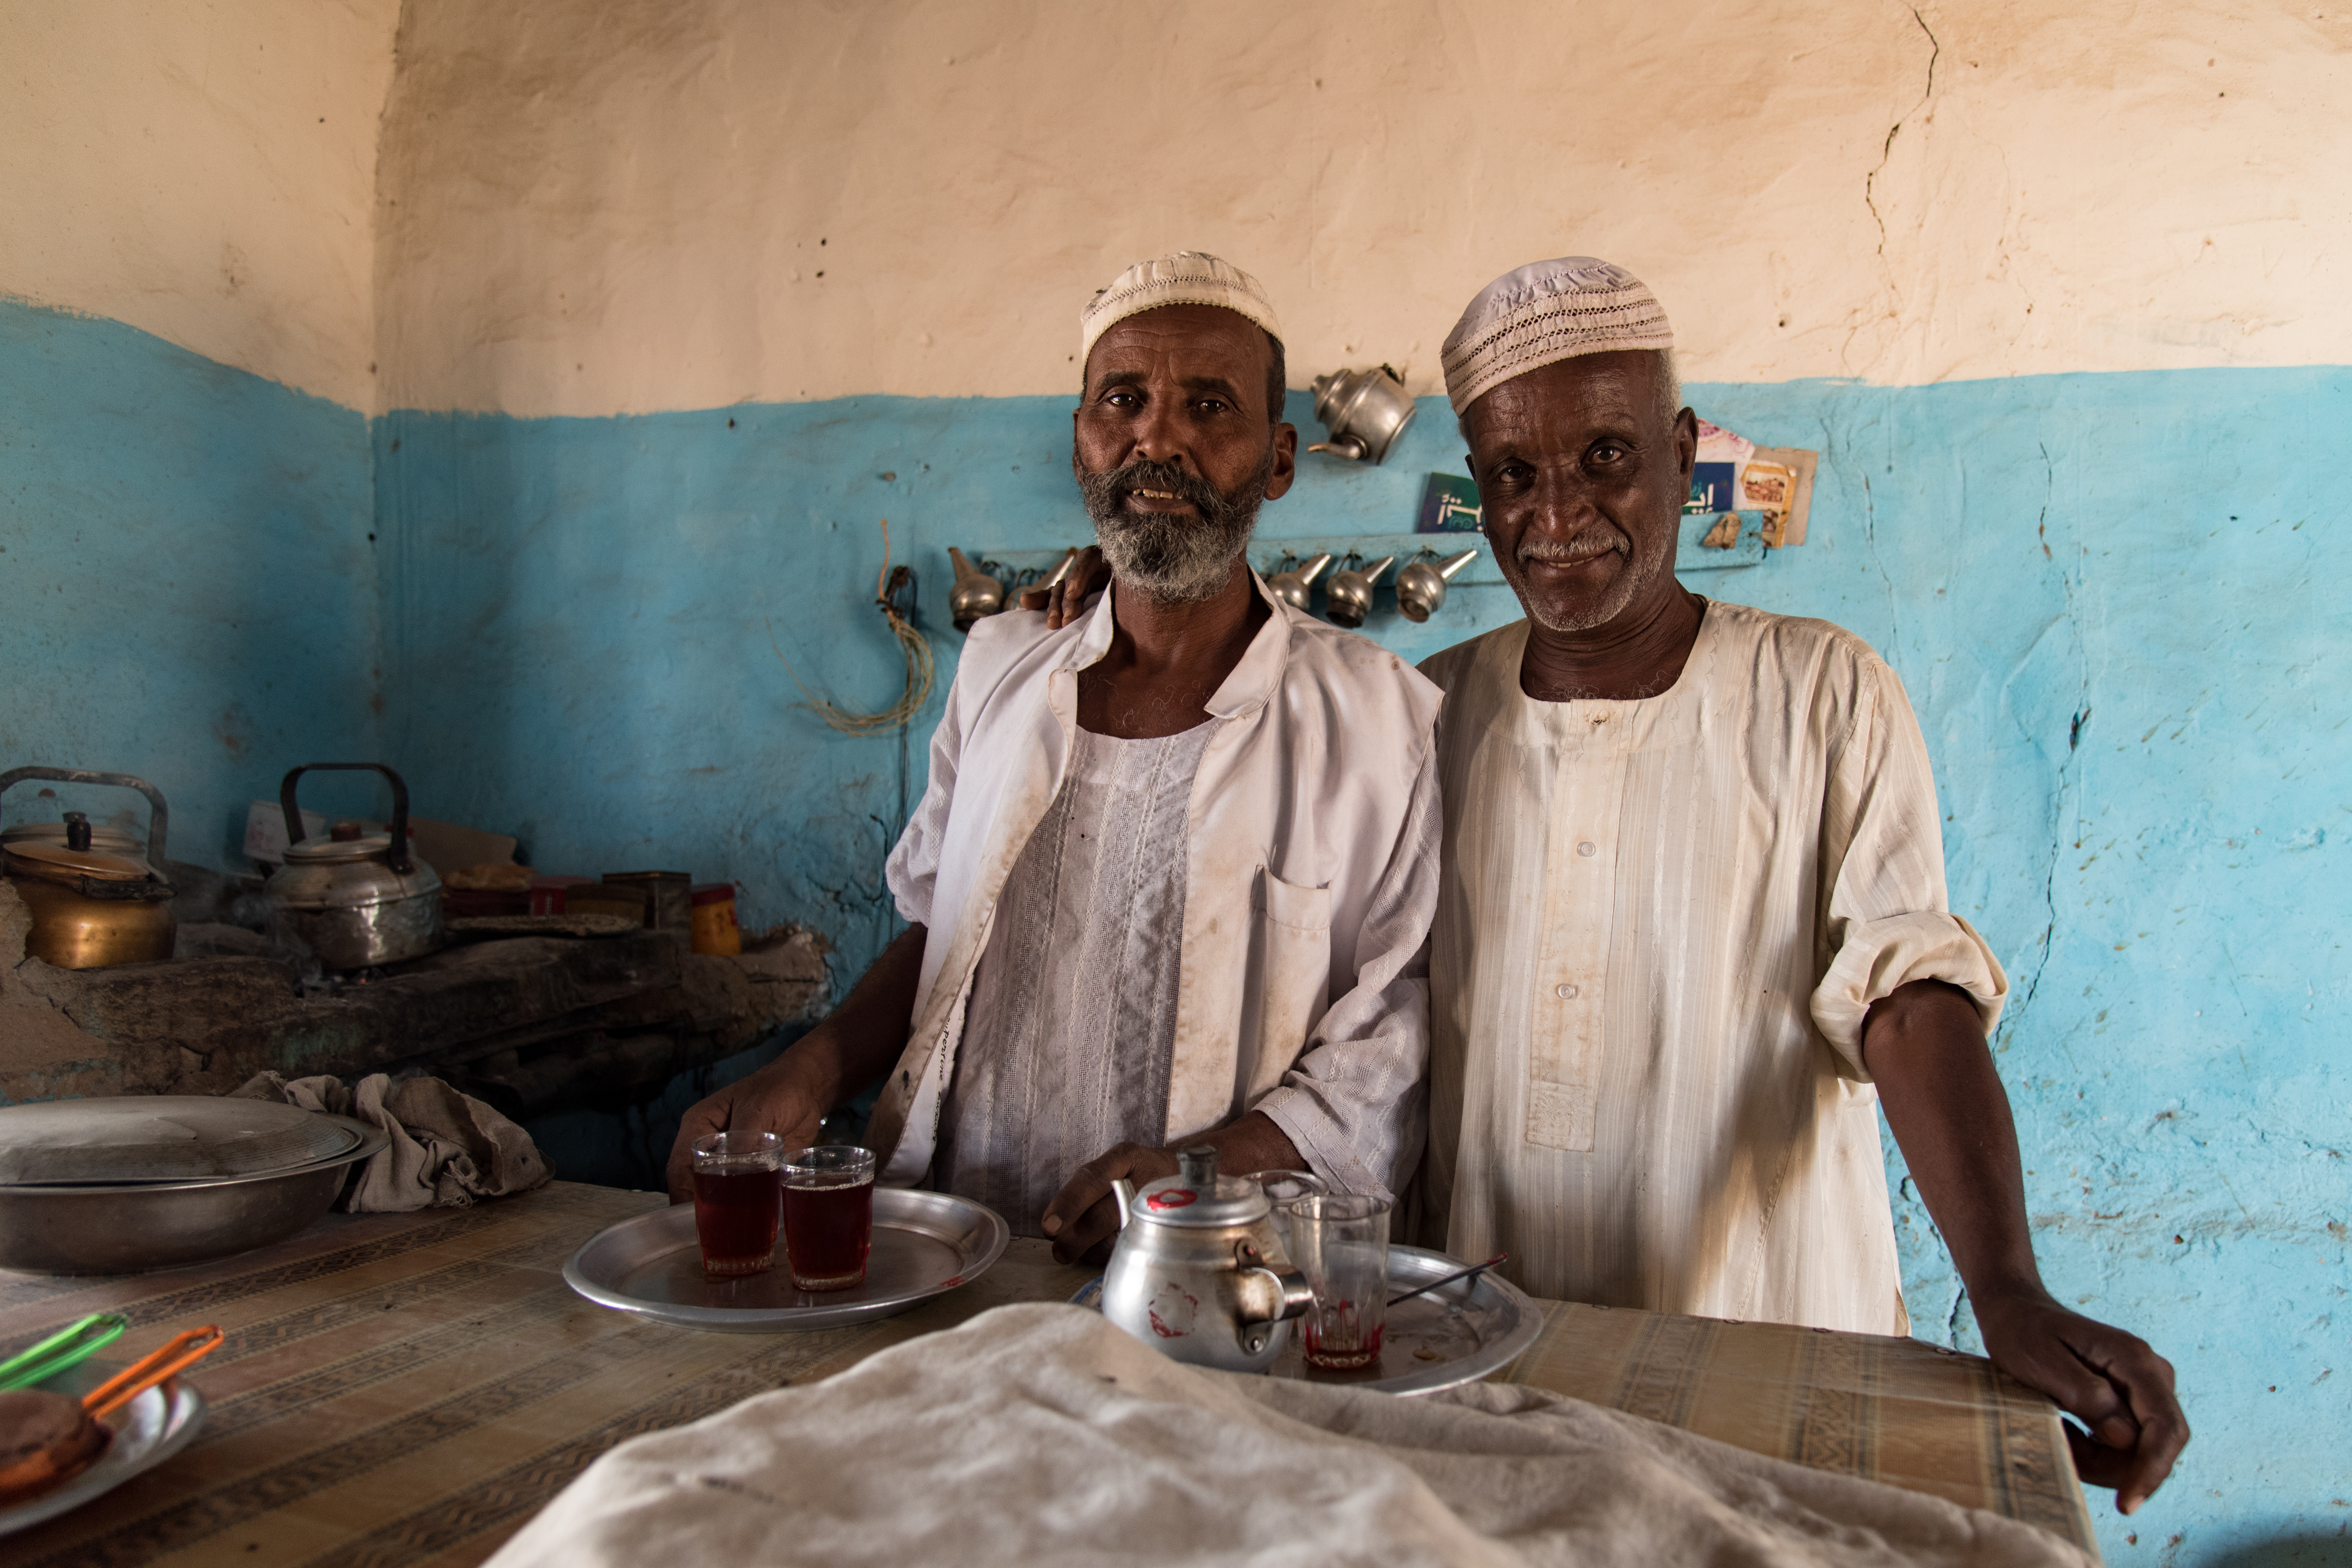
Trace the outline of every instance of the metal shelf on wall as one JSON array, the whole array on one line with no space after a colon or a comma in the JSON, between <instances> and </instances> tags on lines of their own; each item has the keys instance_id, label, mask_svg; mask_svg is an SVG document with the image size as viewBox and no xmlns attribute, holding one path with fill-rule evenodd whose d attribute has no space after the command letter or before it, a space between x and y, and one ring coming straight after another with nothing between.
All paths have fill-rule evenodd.
<instances>
[{"instance_id":1,"label":"metal shelf on wall","mask_svg":"<svg viewBox=\"0 0 2352 1568\"><path fill-rule=\"evenodd\" d=\"M1270 575L1327 551L1335 558L1326 575L1393 555L1396 561L1379 585L1382 596L1392 601L1395 571L1418 556L1448 558L1472 547L1481 552L1452 580L1453 585L1501 585L1505 582L1483 532L1397 532L1253 539L1247 554L1261 574ZM1677 552L1677 574L1759 566L1771 552L1764 542L1762 510L1684 514ZM1003 581L1013 594L1051 572L1061 561L1068 546L1044 549L989 550L972 553L976 566Z\"/></svg>"}]
</instances>

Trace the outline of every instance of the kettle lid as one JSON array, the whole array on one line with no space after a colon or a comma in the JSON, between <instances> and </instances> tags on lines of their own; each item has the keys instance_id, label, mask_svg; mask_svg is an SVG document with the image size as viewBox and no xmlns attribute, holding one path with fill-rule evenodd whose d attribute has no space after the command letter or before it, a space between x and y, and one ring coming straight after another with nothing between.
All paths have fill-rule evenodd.
<instances>
[{"instance_id":1,"label":"kettle lid","mask_svg":"<svg viewBox=\"0 0 2352 1568\"><path fill-rule=\"evenodd\" d=\"M35 839L21 839L6 844L6 855L36 875L91 878L103 881L140 882L152 879L155 874L142 859L96 848L76 849L66 844Z\"/></svg>"},{"instance_id":2,"label":"kettle lid","mask_svg":"<svg viewBox=\"0 0 2352 1568\"><path fill-rule=\"evenodd\" d=\"M286 861L305 863L344 862L388 858L392 841L389 833L366 833L359 824L347 820L335 823L326 835L310 837L290 845L285 852Z\"/></svg>"},{"instance_id":3,"label":"kettle lid","mask_svg":"<svg viewBox=\"0 0 2352 1568\"><path fill-rule=\"evenodd\" d=\"M1269 1215L1271 1205L1260 1184L1244 1177L1222 1176L1217 1173L1217 1150L1211 1144L1189 1146L1180 1152L1180 1172L1146 1185L1138 1195L1135 1210L1139 1216L1156 1223L1189 1226L1221 1226L1252 1224Z\"/></svg>"}]
</instances>

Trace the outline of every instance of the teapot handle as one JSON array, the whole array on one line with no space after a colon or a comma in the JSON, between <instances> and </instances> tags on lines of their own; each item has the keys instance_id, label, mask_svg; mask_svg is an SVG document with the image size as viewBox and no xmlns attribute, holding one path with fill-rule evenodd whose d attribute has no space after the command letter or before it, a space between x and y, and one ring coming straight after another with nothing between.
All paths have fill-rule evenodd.
<instances>
[{"instance_id":1,"label":"teapot handle","mask_svg":"<svg viewBox=\"0 0 2352 1568\"><path fill-rule=\"evenodd\" d=\"M310 771L377 771L385 776L390 784L394 799L388 860L391 870L404 877L415 869L408 854L408 796L403 778L387 765L373 763L311 763L291 769L281 783L280 804L284 814L289 845L300 843L304 836L295 784L301 774Z\"/></svg>"},{"instance_id":2,"label":"teapot handle","mask_svg":"<svg viewBox=\"0 0 2352 1568\"><path fill-rule=\"evenodd\" d=\"M1136 1191L1131 1183L1125 1177L1117 1177L1112 1181L1113 1194L1118 1205L1119 1227L1122 1231L1127 1227L1136 1197Z\"/></svg>"},{"instance_id":3,"label":"teapot handle","mask_svg":"<svg viewBox=\"0 0 2352 1568\"><path fill-rule=\"evenodd\" d=\"M33 780L107 785L134 789L144 795L152 807L147 846L147 861L160 878L165 853L168 811L164 798L157 788L142 779L128 774L38 766L23 766L0 773L0 794L20 781Z\"/></svg>"}]
</instances>

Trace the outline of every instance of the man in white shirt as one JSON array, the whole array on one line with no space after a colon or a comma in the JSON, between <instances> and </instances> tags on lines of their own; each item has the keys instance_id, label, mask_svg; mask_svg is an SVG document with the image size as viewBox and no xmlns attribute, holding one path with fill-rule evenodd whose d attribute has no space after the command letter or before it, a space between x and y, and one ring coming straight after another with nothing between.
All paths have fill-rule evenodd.
<instances>
[{"instance_id":1,"label":"man in white shirt","mask_svg":"<svg viewBox=\"0 0 2352 1568\"><path fill-rule=\"evenodd\" d=\"M1110 592L1065 626L1018 610L974 625L932 745L929 789L887 868L901 915L911 923L826 1021L771 1065L689 1110L670 1159L672 1197L688 1195L687 1149L702 1132L750 1126L807 1144L824 1110L887 1075L867 1136L889 1184L931 1185L981 1198L1068 1260L1105 1247L1118 1222L1108 1184L1175 1173L1175 1146L1213 1143L1227 1172L1308 1168L1345 1189L1390 1196L1413 1172L1422 1151L1427 1033L1425 933L1437 892L1437 815L1430 747L1438 691L1386 650L1275 600L1243 556L1260 501L1282 496L1294 479L1296 430L1280 420L1284 374L1277 325L1255 279L1215 258L1184 251L1129 268L1081 317L1085 386L1074 419L1074 468L1112 574Z\"/></svg>"},{"instance_id":2,"label":"man in white shirt","mask_svg":"<svg viewBox=\"0 0 2352 1568\"><path fill-rule=\"evenodd\" d=\"M1606 262L1573 257L1517 269L1482 290L1444 346L1444 369L1484 505L1484 529L1528 618L1435 656L1422 667L1447 693L1438 732L1446 868L1432 937L1432 1119L1421 1215L1424 1237L1465 1258L1507 1250L1518 1282L1538 1294L1612 1305L1884 1333L1906 1332L1876 1119L1881 1105L1966 1285L1991 1358L2084 1418L2077 1466L2130 1511L2163 1479L2188 1435L2167 1363L2137 1338L2065 1310L2042 1287L2032 1248L2011 1111L1986 1043L2008 990L2000 963L1967 921L1948 911L1936 795L1923 741L1899 680L1865 644L1834 626L1700 599L1674 577L1678 526L1696 450L1696 417L1679 405L1665 315L1638 279Z\"/></svg>"}]
</instances>

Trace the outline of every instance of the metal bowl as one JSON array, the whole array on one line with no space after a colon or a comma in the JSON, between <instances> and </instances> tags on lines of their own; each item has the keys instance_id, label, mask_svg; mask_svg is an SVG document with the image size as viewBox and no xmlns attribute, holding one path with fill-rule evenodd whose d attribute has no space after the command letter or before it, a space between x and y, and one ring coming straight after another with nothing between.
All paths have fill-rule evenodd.
<instances>
[{"instance_id":1,"label":"metal bowl","mask_svg":"<svg viewBox=\"0 0 2352 1568\"><path fill-rule=\"evenodd\" d=\"M290 1237L329 1211L353 1163L371 1158L389 1142L383 1130L347 1118L332 1118L362 1133L358 1147L312 1163L255 1174L181 1182L65 1186L0 1185L0 1269L68 1276L135 1274L186 1266L257 1249Z\"/></svg>"}]
</instances>

